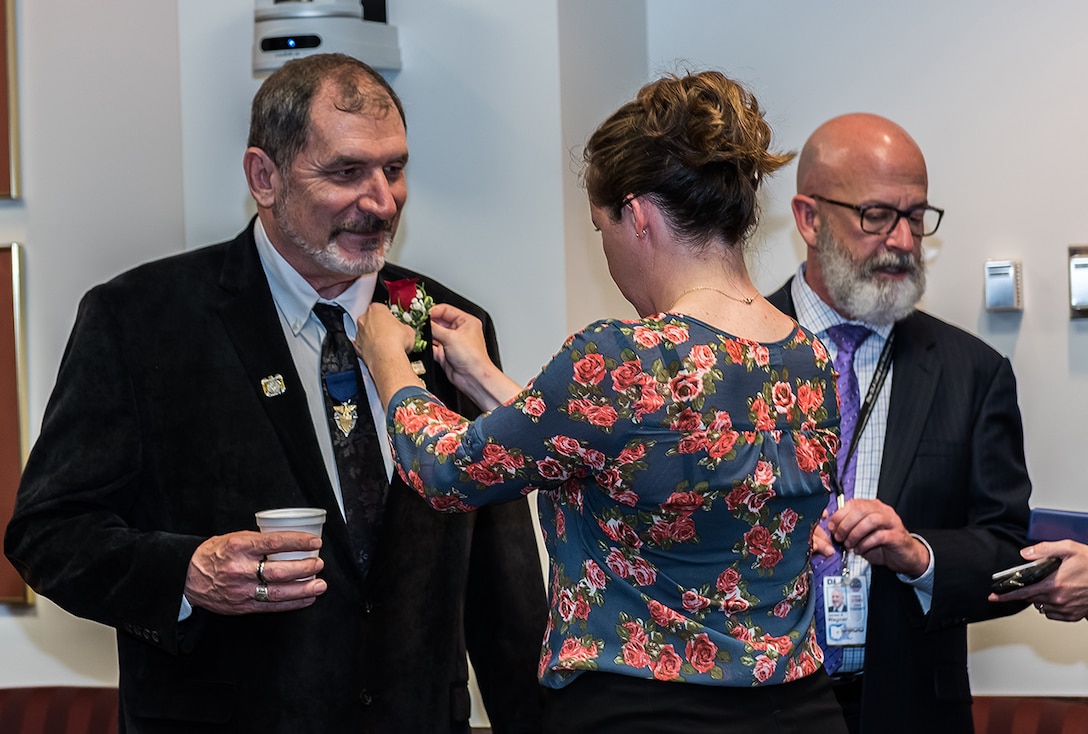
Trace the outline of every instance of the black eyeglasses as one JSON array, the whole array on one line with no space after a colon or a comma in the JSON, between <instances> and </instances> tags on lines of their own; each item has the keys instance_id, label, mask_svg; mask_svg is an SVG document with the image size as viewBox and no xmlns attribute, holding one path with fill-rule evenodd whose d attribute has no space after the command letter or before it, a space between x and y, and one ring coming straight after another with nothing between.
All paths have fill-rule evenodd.
<instances>
[{"instance_id":1,"label":"black eyeglasses","mask_svg":"<svg viewBox=\"0 0 1088 734\"><path fill-rule=\"evenodd\" d=\"M894 230L901 218L905 218L913 235L923 237L933 235L937 230L944 213L943 209L926 205L904 210L900 210L887 204L856 205L830 199L813 193L809 197L829 204L851 209L859 213L861 230L869 234L886 235Z\"/></svg>"}]
</instances>

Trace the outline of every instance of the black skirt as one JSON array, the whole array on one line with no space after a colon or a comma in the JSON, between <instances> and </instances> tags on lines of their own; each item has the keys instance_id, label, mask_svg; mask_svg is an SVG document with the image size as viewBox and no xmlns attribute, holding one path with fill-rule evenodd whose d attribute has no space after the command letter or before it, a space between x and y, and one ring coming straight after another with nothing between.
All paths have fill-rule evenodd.
<instances>
[{"instance_id":1,"label":"black skirt","mask_svg":"<svg viewBox=\"0 0 1088 734\"><path fill-rule=\"evenodd\" d=\"M585 672L563 689L545 689L545 734L693 734L846 734L847 729L827 674L822 670L793 682L747 688L702 685L642 679L613 673Z\"/></svg>"}]
</instances>

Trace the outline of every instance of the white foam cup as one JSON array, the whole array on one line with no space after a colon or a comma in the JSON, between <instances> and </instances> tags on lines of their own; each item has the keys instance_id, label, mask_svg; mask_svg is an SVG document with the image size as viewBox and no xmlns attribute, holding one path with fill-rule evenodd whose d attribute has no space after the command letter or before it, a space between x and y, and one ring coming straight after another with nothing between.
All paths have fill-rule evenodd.
<instances>
[{"instance_id":1,"label":"white foam cup","mask_svg":"<svg viewBox=\"0 0 1088 734\"><path fill-rule=\"evenodd\" d=\"M260 511L255 514L257 524L261 532L294 531L308 533L321 537L323 525L326 518L326 510L318 508L279 508ZM268 554L268 560L296 560L319 556L319 550L312 551L293 551Z\"/></svg>"}]
</instances>

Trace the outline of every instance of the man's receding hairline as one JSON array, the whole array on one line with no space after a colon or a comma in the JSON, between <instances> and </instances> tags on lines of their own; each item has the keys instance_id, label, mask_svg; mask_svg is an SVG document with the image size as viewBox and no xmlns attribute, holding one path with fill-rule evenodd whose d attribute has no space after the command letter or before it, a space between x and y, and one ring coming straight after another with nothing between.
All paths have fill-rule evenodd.
<instances>
[{"instance_id":1,"label":"man's receding hairline","mask_svg":"<svg viewBox=\"0 0 1088 734\"><path fill-rule=\"evenodd\" d=\"M322 80L314 97L315 102L327 96L336 110L353 114L368 114L378 117L394 112L400 118L400 113L394 99L383 86L367 75L361 72L355 78L355 92L366 101L359 109L353 110L343 105L343 101L348 95L344 79L330 76ZM311 105L311 117L315 106Z\"/></svg>"}]
</instances>

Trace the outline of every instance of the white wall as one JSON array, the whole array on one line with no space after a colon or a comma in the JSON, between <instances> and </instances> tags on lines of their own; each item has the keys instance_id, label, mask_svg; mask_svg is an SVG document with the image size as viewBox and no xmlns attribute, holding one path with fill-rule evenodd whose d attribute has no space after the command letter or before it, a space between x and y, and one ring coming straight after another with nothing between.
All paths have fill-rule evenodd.
<instances>
[{"instance_id":1,"label":"white wall","mask_svg":"<svg viewBox=\"0 0 1088 734\"><path fill-rule=\"evenodd\" d=\"M559 33L563 150L567 157L568 172L563 181L567 327L572 332L599 318L608 317L632 318L636 315L610 278L600 239L591 222L588 204L580 176L583 147L590 133L615 109L633 97L638 88L646 81L648 68L644 1L640 0L560 0Z\"/></svg>"},{"instance_id":2,"label":"white wall","mask_svg":"<svg viewBox=\"0 0 1088 734\"><path fill-rule=\"evenodd\" d=\"M521 4L479 0L390 0L390 20L399 30L405 68L389 78L406 103L411 152L409 204L393 258L439 277L489 308L497 319L508 370L519 379L529 378L568 333L589 319L627 309L610 284L571 169L571 150L650 73L687 58L693 66L718 66L750 82L767 108L784 147L798 147L816 123L851 108L882 112L906 125L930 157L932 200L950 211L935 244L928 309L978 334L1012 357L1019 376L1037 504L1088 509L1075 443L1088 402L1088 324L1069 324L1065 304L1065 247L1088 239L1081 202L1087 152L1080 142L1088 115L1081 78L1088 52L1080 36L1088 11L1070 3L1026 7L1014 2L920 2L886 8L858 2L828 4L642 0L560 0ZM79 297L89 286L144 260L234 235L252 213L240 169L251 95L259 83L250 72L251 0L185 0L175 3L72 3L65 0L16 0L25 198L0 207L0 241L21 240L26 246L31 432L35 436ZM1027 613L972 628L972 675L978 691L1088 692L1086 625L1058 625ZM0 608L0 684L115 682L112 633L40 601L29 609ZM768 193L756 278L769 291L791 273L803 254L786 207L793 187L789 170ZM1020 257L1026 267L1024 315L990 317L981 310L981 263L988 257ZM87 38L119 38L124 43L87 48Z\"/></svg>"},{"instance_id":3,"label":"white wall","mask_svg":"<svg viewBox=\"0 0 1088 734\"><path fill-rule=\"evenodd\" d=\"M1081 446L1088 403L1088 322L1069 322L1067 246L1088 241L1086 194L1088 99L1083 90L1088 51L1083 30L1088 22L1088 6L1071 2L1025 4L1014 0L917 0L911 3L767 3L754 0L648 0L650 71L673 67L679 58L699 67L717 67L748 83L767 110L782 147L798 150L809 133L827 118L850 111L870 111L892 118L911 132L928 157L931 202L948 210L938 235L925 241L931 261L926 310L975 333L1012 359L1017 374L1034 490L1032 505L1088 510ZM1051 623L1033 611L970 627L971 677L976 693L1028 692L1085 695L1088 690L1088 624ZM752 271L764 292L777 288L804 257L789 211L795 172L792 166L778 176L765 204L761 245ZM1017 258L1024 264L1024 313L991 315L983 309L982 266L989 259Z\"/></svg>"}]
</instances>

